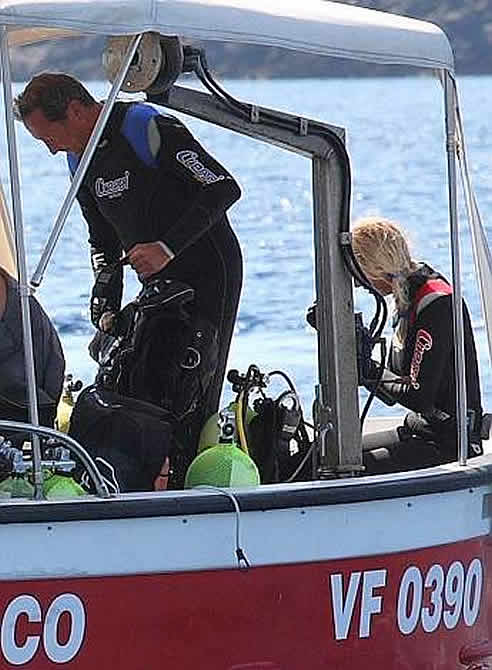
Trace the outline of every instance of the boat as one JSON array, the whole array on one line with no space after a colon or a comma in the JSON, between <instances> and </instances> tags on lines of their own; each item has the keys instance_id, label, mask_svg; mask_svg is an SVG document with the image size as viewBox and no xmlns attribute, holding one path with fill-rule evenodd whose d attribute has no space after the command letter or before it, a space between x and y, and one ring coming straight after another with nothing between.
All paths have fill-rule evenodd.
<instances>
[{"instance_id":1,"label":"boat","mask_svg":"<svg viewBox=\"0 0 492 670\"><path fill-rule=\"evenodd\" d=\"M148 35L157 35L163 55L156 72L144 72L144 90L159 82L148 98L163 106L305 156L312 170L316 294L318 309L318 381L315 390L313 450L315 465L312 480L243 487L214 487L146 493L110 493L93 460L83 446L56 430L1 420L0 430L28 430L32 436L33 497L0 500L1 559L0 564L0 667L142 670L208 668L216 670L381 669L484 669L492 666L492 444L485 438L484 455L468 460L467 452L461 308L457 173L461 169L490 351L492 356L491 259L469 174L452 49L442 29L425 22L327 1L187 0L4 0L0 7L0 47L11 182L11 208L3 201L2 264L17 269L21 287L39 286L102 127L122 85L137 90L133 77ZM343 260L350 206L350 162L344 147L345 130L327 123L239 101L226 96L176 84L181 40L249 43L377 63L406 65L438 73L437 84L443 86L455 313L459 450L455 463L385 475L366 476L362 470L352 279ZM13 46L81 34L108 36L113 73L105 108L68 191L34 276L27 273L12 97L10 55ZM43 497L41 439L59 438L74 456L84 461L96 493L53 500ZM367 420L365 429L376 440L396 419Z\"/></svg>"}]
</instances>

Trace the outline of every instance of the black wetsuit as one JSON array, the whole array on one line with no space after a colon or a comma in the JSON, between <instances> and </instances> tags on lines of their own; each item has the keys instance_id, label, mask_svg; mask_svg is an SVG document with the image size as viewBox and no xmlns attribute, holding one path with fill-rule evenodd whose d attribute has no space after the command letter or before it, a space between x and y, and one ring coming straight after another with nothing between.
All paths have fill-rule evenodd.
<instances>
[{"instance_id":1,"label":"black wetsuit","mask_svg":"<svg viewBox=\"0 0 492 670\"><path fill-rule=\"evenodd\" d=\"M456 396L453 333L452 298L452 288L446 280L427 265L421 263L418 268L408 279L410 294L410 308L404 315L396 315L394 336L389 356L389 371L385 372L381 391L377 396L391 404L396 402L413 411L406 418L405 425L411 432L434 442L440 447L442 460L454 460L456 456ZM479 376L476 349L468 309L463 305L463 316L467 398L467 406L471 427L471 437L475 447L469 454L474 455L480 451L480 428L482 412ZM402 347L398 343L397 333L402 320L406 320L406 333ZM406 382L397 381L397 376L406 378Z\"/></svg>"},{"instance_id":2,"label":"black wetsuit","mask_svg":"<svg viewBox=\"0 0 492 670\"><path fill-rule=\"evenodd\" d=\"M240 196L239 186L227 171L204 150L180 121L173 117L161 114L149 105L141 103L116 103L77 196L89 228L92 262L96 277L102 268L109 266L121 258L122 250L127 251L137 243L161 241L174 255L173 259L160 274L164 278L175 279L188 284L195 290L195 303L200 314L210 320L218 329L220 344L219 362L207 405L210 412L215 410L218 403L242 285L242 257L237 239L224 213ZM122 290L122 270L117 266L108 285L107 299L109 308L116 313L120 309ZM71 172L75 170L79 158L69 154L68 159Z\"/></svg>"}]
</instances>

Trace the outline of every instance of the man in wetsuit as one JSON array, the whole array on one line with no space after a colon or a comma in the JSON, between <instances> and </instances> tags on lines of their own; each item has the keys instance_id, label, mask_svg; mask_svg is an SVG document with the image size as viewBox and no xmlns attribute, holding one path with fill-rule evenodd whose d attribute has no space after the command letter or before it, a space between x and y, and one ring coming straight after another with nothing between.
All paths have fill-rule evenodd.
<instances>
[{"instance_id":1,"label":"man in wetsuit","mask_svg":"<svg viewBox=\"0 0 492 670\"><path fill-rule=\"evenodd\" d=\"M182 282L192 287L195 295L195 309L217 328L219 337L219 360L207 402L207 414L217 408L242 285L242 259L238 241L227 220L226 211L240 196L240 189L230 174L203 149L181 122L174 117L162 114L148 104L117 102L113 110L77 195L84 216L88 224L92 263L96 281L91 301L91 319L96 328L110 333L121 306L122 288L122 255L144 283L157 276ZM15 102L16 113L31 134L45 143L51 153L66 151L71 174L75 170L102 108L81 83L68 75L44 73L33 78Z\"/></svg>"}]
</instances>

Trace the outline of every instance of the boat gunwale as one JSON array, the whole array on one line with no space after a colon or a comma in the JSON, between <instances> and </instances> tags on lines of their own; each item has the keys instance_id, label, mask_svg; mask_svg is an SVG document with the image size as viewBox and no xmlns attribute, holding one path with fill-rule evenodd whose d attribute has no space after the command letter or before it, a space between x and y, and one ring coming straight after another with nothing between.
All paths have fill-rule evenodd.
<instances>
[{"instance_id":1,"label":"boat gunwale","mask_svg":"<svg viewBox=\"0 0 492 670\"><path fill-rule=\"evenodd\" d=\"M234 512L231 496L235 498L242 512L263 512L286 509L343 505L455 492L468 489L473 493L475 489L490 486L492 496L492 454L472 459L473 463L463 467L456 463L425 470L325 482L319 481L290 484L263 485L252 490L245 489L172 491L160 493L148 493L122 494L105 500L96 496L54 501L7 501L0 505L0 524L85 521L184 516Z\"/></svg>"}]
</instances>

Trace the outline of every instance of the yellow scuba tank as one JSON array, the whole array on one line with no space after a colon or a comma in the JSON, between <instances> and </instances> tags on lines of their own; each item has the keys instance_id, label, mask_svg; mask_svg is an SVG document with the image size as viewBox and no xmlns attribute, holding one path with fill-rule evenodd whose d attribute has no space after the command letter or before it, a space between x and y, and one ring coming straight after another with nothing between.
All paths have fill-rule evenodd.
<instances>
[{"instance_id":1,"label":"yellow scuba tank","mask_svg":"<svg viewBox=\"0 0 492 670\"><path fill-rule=\"evenodd\" d=\"M218 444L220 435L220 414L222 414L226 411L236 413L238 403L235 401L231 401L227 407L211 415L205 423L200 434L198 449L198 453ZM248 426L252 419L256 416L256 412L248 406L246 416L246 423Z\"/></svg>"},{"instance_id":2,"label":"yellow scuba tank","mask_svg":"<svg viewBox=\"0 0 492 670\"><path fill-rule=\"evenodd\" d=\"M65 378L62 395L58 404L55 424L55 428L61 432L68 433L70 425L70 419L73 408L75 404L75 400L74 393L79 391L82 387L82 383L79 379L74 383L72 374L68 374Z\"/></svg>"}]
</instances>

